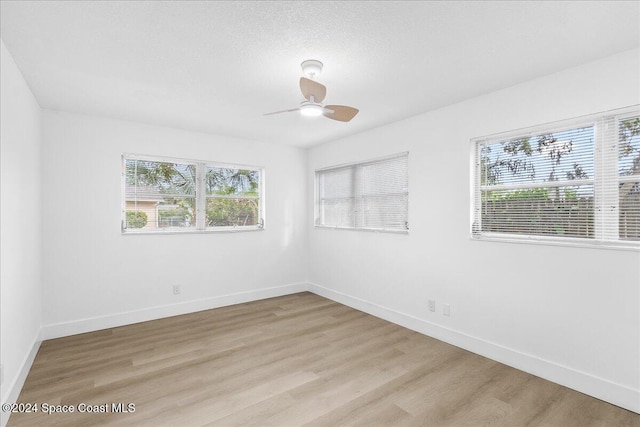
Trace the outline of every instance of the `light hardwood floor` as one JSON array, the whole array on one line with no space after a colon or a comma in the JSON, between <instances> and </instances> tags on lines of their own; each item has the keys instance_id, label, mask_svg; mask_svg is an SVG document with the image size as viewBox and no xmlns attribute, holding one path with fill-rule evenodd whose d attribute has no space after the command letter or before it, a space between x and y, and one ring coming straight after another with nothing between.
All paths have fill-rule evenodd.
<instances>
[{"instance_id":1,"label":"light hardwood floor","mask_svg":"<svg viewBox=\"0 0 640 427\"><path fill-rule=\"evenodd\" d=\"M376 426L640 426L639 415L339 304L310 293L301 293L42 342L18 401L68 405L90 404L135 403L135 412L123 413L12 414L8 426L84 426L99 425L122 426L338 426L347 425Z\"/></svg>"}]
</instances>

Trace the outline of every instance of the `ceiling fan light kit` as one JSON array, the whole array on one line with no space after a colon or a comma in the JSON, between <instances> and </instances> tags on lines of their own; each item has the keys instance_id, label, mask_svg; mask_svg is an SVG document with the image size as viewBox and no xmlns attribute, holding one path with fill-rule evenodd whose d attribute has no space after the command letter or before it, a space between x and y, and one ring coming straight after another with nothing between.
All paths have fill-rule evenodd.
<instances>
[{"instance_id":1,"label":"ceiling fan light kit","mask_svg":"<svg viewBox=\"0 0 640 427\"><path fill-rule=\"evenodd\" d=\"M301 63L302 72L311 78L301 77L299 82L301 91L305 99L298 108L279 111L263 114L270 115L287 112L300 111L301 116L312 117L323 115L333 120L345 122L349 121L360 111L356 108L342 105L330 105L324 106L322 103L326 95L326 87L312 79L322 71L323 66L322 62L315 60L307 60Z\"/></svg>"},{"instance_id":2,"label":"ceiling fan light kit","mask_svg":"<svg viewBox=\"0 0 640 427\"><path fill-rule=\"evenodd\" d=\"M305 101L301 103L300 110L301 115L309 117L316 117L322 115L324 112L324 108L319 104L313 103L309 101Z\"/></svg>"}]
</instances>

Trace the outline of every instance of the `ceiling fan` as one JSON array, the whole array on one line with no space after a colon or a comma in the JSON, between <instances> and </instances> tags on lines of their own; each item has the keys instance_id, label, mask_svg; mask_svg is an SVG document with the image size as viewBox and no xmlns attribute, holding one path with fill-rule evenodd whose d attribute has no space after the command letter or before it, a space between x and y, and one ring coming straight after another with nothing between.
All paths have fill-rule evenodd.
<instances>
[{"instance_id":1,"label":"ceiling fan","mask_svg":"<svg viewBox=\"0 0 640 427\"><path fill-rule=\"evenodd\" d=\"M264 114L264 116L288 112L298 111L305 116L318 116L323 115L328 118L339 121L346 122L350 121L360 111L353 107L341 105L323 105L322 102L326 95L326 87L312 79L322 71L323 64L320 61L314 60L303 61L301 65L304 74L311 78L300 77L300 88L305 100L301 102L300 106L296 108L273 112Z\"/></svg>"}]
</instances>

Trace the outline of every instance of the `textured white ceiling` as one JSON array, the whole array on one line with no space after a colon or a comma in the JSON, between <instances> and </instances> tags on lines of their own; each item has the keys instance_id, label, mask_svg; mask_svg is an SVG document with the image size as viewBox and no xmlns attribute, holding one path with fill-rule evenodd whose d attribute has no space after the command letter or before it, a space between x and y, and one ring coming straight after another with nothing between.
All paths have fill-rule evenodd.
<instances>
[{"instance_id":1,"label":"textured white ceiling","mask_svg":"<svg viewBox=\"0 0 640 427\"><path fill-rule=\"evenodd\" d=\"M25 2L1 1L0 6L1 36L43 108L106 116L270 142L308 146L339 138L629 49L640 45L640 2L593 1L461 2L448 1L426 2L199 2L71 1ZM296 107L303 99L299 91L300 63L306 59L320 59L326 66L317 80L328 87L325 103L352 105L361 111L349 124L323 118L303 118L296 112L264 117L263 113Z\"/></svg>"}]
</instances>

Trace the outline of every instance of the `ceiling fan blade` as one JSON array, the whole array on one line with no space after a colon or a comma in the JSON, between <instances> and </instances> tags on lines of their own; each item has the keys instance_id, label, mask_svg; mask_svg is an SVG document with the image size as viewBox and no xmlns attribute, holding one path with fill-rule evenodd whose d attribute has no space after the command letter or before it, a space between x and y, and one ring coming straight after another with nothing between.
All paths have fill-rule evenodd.
<instances>
[{"instance_id":1,"label":"ceiling fan blade","mask_svg":"<svg viewBox=\"0 0 640 427\"><path fill-rule=\"evenodd\" d=\"M339 121L346 122L350 121L359 111L358 109L352 107L340 105L325 105L325 109L324 116L331 119ZM325 110L333 110L331 111L327 111Z\"/></svg>"},{"instance_id":2,"label":"ceiling fan blade","mask_svg":"<svg viewBox=\"0 0 640 427\"><path fill-rule=\"evenodd\" d=\"M292 109L284 110L273 112L263 114L263 116L272 115L289 112L298 111L299 109L300 108L296 108Z\"/></svg>"},{"instance_id":3,"label":"ceiling fan blade","mask_svg":"<svg viewBox=\"0 0 640 427\"><path fill-rule=\"evenodd\" d=\"M300 88L303 95L307 100L310 100L310 97L313 96L315 102L320 103L323 101L326 95L326 87L318 82L308 79L304 77L300 77Z\"/></svg>"}]
</instances>

